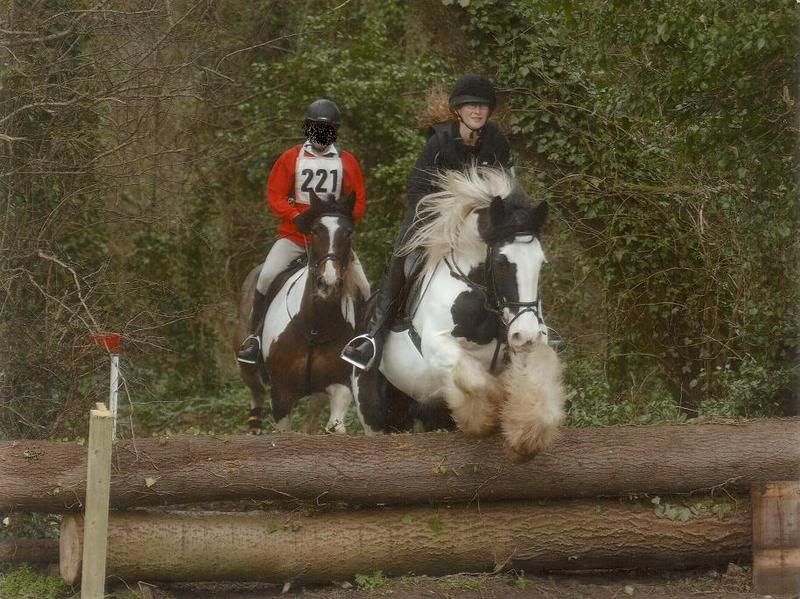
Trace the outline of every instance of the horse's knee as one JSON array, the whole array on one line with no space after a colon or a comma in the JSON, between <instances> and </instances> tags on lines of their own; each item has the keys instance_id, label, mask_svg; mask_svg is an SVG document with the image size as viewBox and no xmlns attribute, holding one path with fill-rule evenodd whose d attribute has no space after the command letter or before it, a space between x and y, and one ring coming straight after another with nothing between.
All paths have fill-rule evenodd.
<instances>
[{"instance_id":1,"label":"horse's knee","mask_svg":"<svg viewBox=\"0 0 800 599\"><path fill-rule=\"evenodd\" d=\"M498 409L502 400L503 390L496 378L487 372L480 362L463 353L448 375L448 379L443 388L443 396L458 428L467 434L477 436L484 436L496 431L498 424Z\"/></svg>"}]
</instances>

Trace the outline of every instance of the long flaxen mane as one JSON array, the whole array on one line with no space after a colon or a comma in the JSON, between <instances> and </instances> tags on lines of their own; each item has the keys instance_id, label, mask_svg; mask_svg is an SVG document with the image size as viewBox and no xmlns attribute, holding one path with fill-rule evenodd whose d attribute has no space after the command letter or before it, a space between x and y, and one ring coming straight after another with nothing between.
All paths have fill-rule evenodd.
<instances>
[{"instance_id":1,"label":"long flaxen mane","mask_svg":"<svg viewBox=\"0 0 800 599\"><path fill-rule=\"evenodd\" d=\"M465 242L464 236L466 220L473 211L489 207L493 199L498 196L504 198L510 195L514 189L515 182L511 174L503 169L480 167L472 167L464 171L444 171L436 174L436 185L442 190L423 197L417 205L414 233L396 250L397 255L407 255L417 250L422 250L426 255L426 265L430 267L436 264L461 243Z\"/></svg>"}]
</instances>

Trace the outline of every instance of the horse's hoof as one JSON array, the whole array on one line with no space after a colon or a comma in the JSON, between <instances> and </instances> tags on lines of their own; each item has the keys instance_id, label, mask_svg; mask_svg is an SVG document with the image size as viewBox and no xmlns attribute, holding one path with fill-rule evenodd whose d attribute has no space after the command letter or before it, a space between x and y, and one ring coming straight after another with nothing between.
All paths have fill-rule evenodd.
<instances>
[{"instance_id":1,"label":"horse's hoof","mask_svg":"<svg viewBox=\"0 0 800 599\"><path fill-rule=\"evenodd\" d=\"M504 425L503 431L505 450L510 459L516 462L521 462L529 460L548 448L553 445L557 438L559 432L557 427L537 427L533 429L520 428L514 429Z\"/></svg>"},{"instance_id":2,"label":"horse's hoof","mask_svg":"<svg viewBox=\"0 0 800 599\"><path fill-rule=\"evenodd\" d=\"M263 433L263 429L261 425L257 426L250 425L248 429L248 434L251 435L262 435Z\"/></svg>"},{"instance_id":3,"label":"horse's hoof","mask_svg":"<svg viewBox=\"0 0 800 599\"><path fill-rule=\"evenodd\" d=\"M513 463L520 464L525 463L531 460L539 454L540 450L523 451L519 451L509 444L507 442L504 446L504 452L507 458Z\"/></svg>"},{"instance_id":4,"label":"horse's hoof","mask_svg":"<svg viewBox=\"0 0 800 599\"><path fill-rule=\"evenodd\" d=\"M474 426L470 427L459 427L466 436L477 438L481 438L490 436L498 431L499 427L499 423L495 422L489 422L477 427Z\"/></svg>"}]
</instances>

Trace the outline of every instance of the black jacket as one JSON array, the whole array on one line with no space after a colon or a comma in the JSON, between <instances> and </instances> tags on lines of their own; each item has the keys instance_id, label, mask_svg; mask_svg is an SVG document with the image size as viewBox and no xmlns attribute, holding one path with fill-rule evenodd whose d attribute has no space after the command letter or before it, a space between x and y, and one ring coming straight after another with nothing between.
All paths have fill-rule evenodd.
<instances>
[{"instance_id":1,"label":"black jacket","mask_svg":"<svg viewBox=\"0 0 800 599\"><path fill-rule=\"evenodd\" d=\"M409 207L413 209L420 198L437 190L433 184L435 172L442 170L460 170L473 163L479 166L497 166L512 168L510 146L507 138L494 122L488 121L484 127L475 145L471 146L464 143L459 134L459 126L457 122L447 122L435 124L431 129L432 133L411 172L408 183L408 191Z\"/></svg>"}]
</instances>

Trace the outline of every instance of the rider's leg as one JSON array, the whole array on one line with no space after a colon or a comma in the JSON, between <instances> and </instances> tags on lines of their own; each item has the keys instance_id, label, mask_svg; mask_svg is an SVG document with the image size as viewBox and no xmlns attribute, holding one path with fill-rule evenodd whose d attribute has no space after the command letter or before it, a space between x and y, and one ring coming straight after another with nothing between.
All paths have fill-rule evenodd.
<instances>
[{"instance_id":1,"label":"rider's leg","mask_svg":"<svg viewBox=\"0 0 800 599\"><path fill-rule=\"evenodd\" d=\"M388 265L381 285L376 295L375 307L366 328L366 338L358 337L347 344L344 349L342 355L355 365L364 369L368 368L375 360L379 359L383 341L385 325L391 321L399 299L406 281L404 269L405 257L399 257L393 255Z\"/></svg>"},{"instance_id":2,"label":"rider's leg","mask_svg":"<svg viewBox=\"0 0 800 599\"><path fill-rule=\"evenodd\" d=\"M345 360L362 369L368 369L374 362L379 362L383 339L384 326L392 319L400 296L406 283L405 270L405 256L396 256L395 251L414 231L414 210L409 210L395 240L393 252L389 263L386 268L382 283L376 295L375 308L366 327L366 333L350 340L343 350L341 355Z\"/></svg>"},{"instance_id":3,"label":"rider's leg","mask_svg":"<svg viewBox=\"0 0 800 599\"><path fill-rule=\"evenodd\" d=\"M249 364L255 364L258 360L261 348L260 335L265 315L268 308L267 293L275 277L283 271L294 258L305 253L304 248L285 238L279 238L273 245L268 254L261 269L255 289L248 333L237 355L237 360L242 363Z\"/></svg>"}]
</instances>

